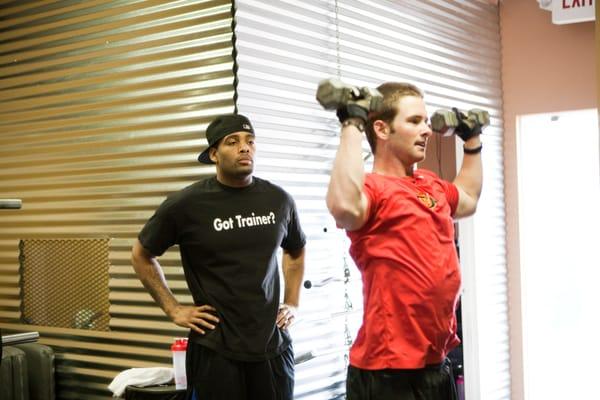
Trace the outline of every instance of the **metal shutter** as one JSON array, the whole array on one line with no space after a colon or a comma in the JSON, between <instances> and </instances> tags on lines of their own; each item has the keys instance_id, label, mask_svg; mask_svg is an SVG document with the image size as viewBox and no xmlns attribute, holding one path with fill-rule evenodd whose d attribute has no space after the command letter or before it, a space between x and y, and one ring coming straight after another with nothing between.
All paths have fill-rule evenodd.
<instances>
[{"instance_id":1,"label":"metal shutter","mask_svg":"<svg viewBox=\"0 0 600 400\"><path fill-rule=\"evenodd\" d=\"M324 197L337 142L338 124L333 113L323 111L314 98L318 80L335 75L350 84L374 86L389 80L413 82L425 90L427 103L431 112L438 108L455 106L464 109L479 107L490 111L492 124L484 134L484 189L477 215L460 223L460 240L464 280L463 313L467 398L491 400L510 398L509 352L503 180L502 121L499 18L497 6L487 1L452 1L318 0L298 1L237 0L235 6L236 60L238 64L238 109L254 120L258 135L257 174L282 185L296 198L303 224L308 234L306 277L328 285L304 291L301 307L303 318L294 329L296 352L317 355L297 369L296 399L329 399L343 396L348 328L353 335L360 318L360 284L357 271L350 267L351 280L344 284L347 240L335 227L326 210ZM461 143L456 143L458 162L462 154ZM349 313L348 300L353 306Z\"/></svg>"}]
</instances>

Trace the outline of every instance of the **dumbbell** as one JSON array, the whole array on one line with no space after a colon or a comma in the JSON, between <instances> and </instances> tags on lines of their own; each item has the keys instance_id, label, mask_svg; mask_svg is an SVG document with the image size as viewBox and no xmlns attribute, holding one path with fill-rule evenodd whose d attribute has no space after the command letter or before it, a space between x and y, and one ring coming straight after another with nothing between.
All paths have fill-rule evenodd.
<instances>
[{"instance_id":1,"label":"dumbbell","mask_svg":"<svg viewBox=\"0 0 600 400\"><path fill-rule=\"evenodd\" d=\"M355 102L363 100L369 104L361 104L362 107L367 106L367 111L380 111L383 104L383 97L378 90L366 87L359 88L354 86L350 86L335 78L331 78L320 81L318 86L316 98L325 110L335 110L351 102Z\"/></svg>"},{"instance_id":2,"label":"dumbbell","mask_svg":"<svg viewBox=\"0 0 600 400\"><path fill-rule=\"evenodd\" d=\"M432 131L445 136L451 136L459 125L460 122L455 112L447 109L442 109L437 111L430 117ZM465 123L472 129L477 124L482 128L489 125L490 121L489 113L487 111L480 109L470 109L467 114L467 118L461 121Z\"/></svg>"}]
</instances>

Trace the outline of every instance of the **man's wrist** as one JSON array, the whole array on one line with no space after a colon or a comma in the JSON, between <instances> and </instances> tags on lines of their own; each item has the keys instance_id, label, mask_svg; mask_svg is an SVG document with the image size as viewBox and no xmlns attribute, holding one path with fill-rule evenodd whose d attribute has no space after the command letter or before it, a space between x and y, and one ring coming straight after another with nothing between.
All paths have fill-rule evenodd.
<instances>
[{"instance_id":1,"label":"man's wrist","mask_svg":"<svg viewBox=\"0 0 600 400\"><path fill-rule=\"evenodd\" d=\"M465 145L463 146L463 150L464 154L468 154L472 155L475 154L479 154L482 150L482 145L481 143L476 147L468 147Z\"/></svg>"},{"instance_id":2,"label":"man's wrist","mask_svg":"<svg viewBox=\"0 0 600 400\"><path fill-rule=\"evenodd\" d=\"M165 305L164 311L167 316L171 319L175 319L174 318L178 310L181 306L182 305L178 303L174 303L176 304Z\"/></svg>"},{"instance_id":3,"label":"man's wrist","mask_svg":"<svg viewBox=\"0 0 600 400\"><path fill-rule=\"evenodd\" d=\"M479 146L482 142L480 138L480 135L475 135L465 140L464 141L464 147L470 148L474 148Z\"/></svg>"},{"instance_id":4,"label":"man's wrist","mask_svg":"<svg viewBox=\"0 0 600 400\"><path fill-rule=\"evenodd\" d=\"M363 121L363 123L367 121L368 117L368 110L363 107L359 105L354 103L350 103L343 106L337 109L336 114L340 122L343 123L349 119L358 119Z\"/></svg>"},{"instance_id":5,"label":"man's wrist","mask_svg":"<svg viewBox=\"0 0 600 400\"><path fill-rule=\"evenodd\" d=\"M361 119L357 118L350 118L345 120L342 124L342 128L344 128L348 126L353 126L357 128L361 133L365 131L365 124Z\"/></svg>"}]
</instances>

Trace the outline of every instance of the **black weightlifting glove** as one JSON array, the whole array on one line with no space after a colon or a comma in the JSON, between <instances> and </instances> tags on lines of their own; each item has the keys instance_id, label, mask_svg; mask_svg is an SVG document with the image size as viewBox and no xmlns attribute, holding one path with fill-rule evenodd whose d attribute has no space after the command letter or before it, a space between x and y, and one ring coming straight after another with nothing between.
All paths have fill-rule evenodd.
<instances>
[{"instance_id":1,"label":"black weightlifting glove","mask_svg":"<svg viewBox=\"0 0 600 400\"><path fill-rule=\"evenodd\" d=\"M338 108L336 113L340 123L344 123L347 119L352 118L358 118L362 120L366 124L368 117L368 109L354 102L353 102L343 105Z\"/></svg>"},{"instance_id":2,"label":"black weightlifting glove","mask_svg":"<svg viewBox=\"0 0 600 400\"><path fill-rule=\"evenodd\" d=\"M459 136L464 142L473 137L482 134L482 126L473 118L467 116L454 107L452 109L456 115L459 123L454 132L457 136Z\"/></svg>"}]
</instances>

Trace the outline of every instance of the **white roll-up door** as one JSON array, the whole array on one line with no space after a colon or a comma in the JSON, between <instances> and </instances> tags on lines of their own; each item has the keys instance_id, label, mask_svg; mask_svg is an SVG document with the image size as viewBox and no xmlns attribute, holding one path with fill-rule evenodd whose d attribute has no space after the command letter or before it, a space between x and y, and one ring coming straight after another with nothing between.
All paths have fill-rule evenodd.
<instances>
[{"instance_id":1,"label":"white roll-up door","mask_svg":"<svg viewBox=\"0 0 600 400\"><path fill-rule=\"evenodd\" d=\"M343 233L336 229L325 207L325 194L337 142L338 123L333 112L325 112L315 100L317 82L336 75L349 84L375 86L385 81L410 81L425 90L429 111L455 106L462 109L483 108L490 112L492 120L484 135L484 190L476 216L460 223L460 244L464 273L463 320L467 400L510 399L509 354L503 177L499 18L497 6L487 1L453 1L317 0L297 1L237 0L235 4L235 21L237 77L237 107L254 121L258 134L257 174L283 186L296 198L304 227L308 234L306 278L322 285L304 291L301 310L303 318L294 329L296 353L307 354L308 361L298 365L296 391L297 399L329 399L343 396L348 336L355 333L361 315L360 283L357 271L346 256L347 242ZM461 158L461 144L457 143L457 159ZM444 176L452 177L455 171L442 171Z\"/></svg>"}]
</instances>

